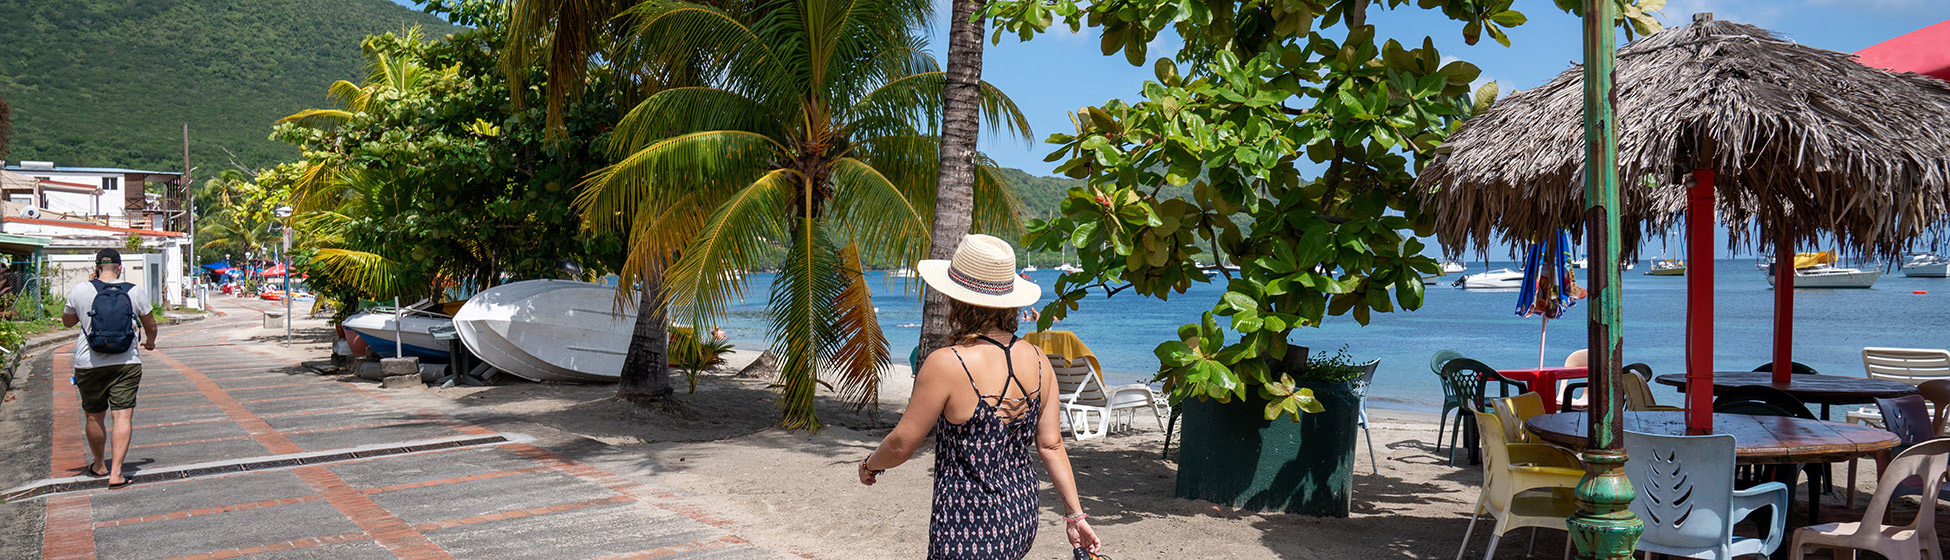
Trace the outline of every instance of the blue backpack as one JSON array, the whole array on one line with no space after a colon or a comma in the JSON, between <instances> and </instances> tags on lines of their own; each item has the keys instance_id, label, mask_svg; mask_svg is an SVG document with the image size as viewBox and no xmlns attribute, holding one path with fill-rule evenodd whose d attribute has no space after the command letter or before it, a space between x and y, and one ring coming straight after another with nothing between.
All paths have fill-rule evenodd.
<instances>
[{"instance_id":1,"label":"blue backpack","mask_svg":"<svg viewBox=\"0 0 1950 560\"><path fill-rule=\"evenodd\" d=\"M90 322L86 338L89 346L94 352L104 354L118 354L128 352L135 345L138 320L129 292L135 285L128 283L108 283L98 280L91 280L97 292L89 312Z\"/></svg>"}]
</instances>

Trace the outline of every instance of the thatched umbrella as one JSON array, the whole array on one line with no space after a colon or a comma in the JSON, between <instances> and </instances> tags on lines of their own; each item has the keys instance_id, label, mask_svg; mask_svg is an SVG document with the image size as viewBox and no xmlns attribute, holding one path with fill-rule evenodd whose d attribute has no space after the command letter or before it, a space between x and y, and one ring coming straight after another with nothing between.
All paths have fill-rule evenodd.
<instances>
[{"instance_id":1,"label":"thatched umbrella","mask_svg":"<svg viewBox=\"0 0 1950 560\"><path fill-rule=\"evenodd\" d=\"M1833 241L1849 252L1878 257L1896 257L1923 237L1938 244L1950 223L1950 84L1914 74L1894 74L1861 65L1849 54L1813 48L1776 38L1768 30L1698 15L1692 25L1652 34L1620 50L1616 67L1621 219L1623 258L1635 258L1641 239L1672 230L1688 215L1689 289L1689 378L1711 382L1712 226L1716 210L1738 247L1772 242L1778 260L1774 376L1782 383L1790 371L1792 258L1796 244ZM1467 245L1540 239L1559 229L1581 230L1584 223L1582 70L1574 67L1541 87L1512 95L1465 123L1420 177L1426 199L1437 209L1439 238L1453 254ZM1710 391L1692 391L1688 398L1706 422Z\"/></svg>"}]
</instances>

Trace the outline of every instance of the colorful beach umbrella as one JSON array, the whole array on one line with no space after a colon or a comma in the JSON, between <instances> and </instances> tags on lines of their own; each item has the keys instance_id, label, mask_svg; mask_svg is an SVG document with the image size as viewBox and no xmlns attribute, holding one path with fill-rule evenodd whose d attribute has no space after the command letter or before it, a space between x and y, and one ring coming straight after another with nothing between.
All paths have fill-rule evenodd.
<instances>
[{"instance_id":1,"label":"colorful beach umbrella","mask_svg":"<svg viewBox=\"0 0 1950 560\"><path fill-rule=\"evenodd\" d=\"M1541 316L1538 368L1544 368L1544 344L1548 321L1560 317L1586 294L1577 284L1574 271L1568 266L1571 259L1571 240L1568 232L1560 230L1555 237L1547 242L1531 242L1526 260L1524 281L1519 292L1516 314L1521 317Z\"/></svg>"}]
</instances>

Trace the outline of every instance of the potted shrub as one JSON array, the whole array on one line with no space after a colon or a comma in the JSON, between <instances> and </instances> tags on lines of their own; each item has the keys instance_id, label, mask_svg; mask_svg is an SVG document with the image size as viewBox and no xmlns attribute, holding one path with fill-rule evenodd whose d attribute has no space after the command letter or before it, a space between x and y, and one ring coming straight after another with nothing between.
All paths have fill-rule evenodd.
<instances>
[{"instance_id":1,"label":"potted shrub","mask_svg":"<svg viewBox=\"0 0 1950 560\"><path fill-rule=\"evenodd\" d=\"M1175 495L1259 511L1276 511L1328 517L1346 517L1350 511L1359 401L1351 383L1363 373L1344 352L1308 356L1306 347L1288 346L1281 358L1266 357L1267 374L1274 379L1246 392L1183 399L1179 403L1183 424ZM1161 375L1168 383L1181 382L1192 372L1174 366Z\"/></svg>"}]
</instances>

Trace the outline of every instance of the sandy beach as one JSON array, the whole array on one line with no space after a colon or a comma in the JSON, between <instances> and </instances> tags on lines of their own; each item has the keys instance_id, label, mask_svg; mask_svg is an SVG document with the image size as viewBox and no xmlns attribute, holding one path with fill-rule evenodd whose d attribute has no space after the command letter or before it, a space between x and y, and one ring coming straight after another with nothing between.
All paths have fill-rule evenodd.
<instances>
[{"instance_id":1,"label":"sandy beach","mask_svg":"<svg viewBox=\"0 0 1950 560\"><path fill-rule=\"evenodd\" d=\"M519 383L487 388L428 389L438 395L594 438L656 460L658 479L741 524L743 534L762 546L824 558L915 558L925 556L933 455L925 446L910 462L887 472L873 488L857 483L853 463L868 454L895 422L913 385L903 364L883 380L881 411L877 420L823 394L820 416L831 427L814 435L772 428L779 416L765 380L736 378L732 375L757 355L741 350L724 367L700 375L698 394L680 394L686 414L643 410L609 398L614 387ZM1447 451L1434 453L1435 417L1429 414L1373 408L1373 435L1378 471L1371 469L1365 445L1358 446L1352 518L1330 519L1240 511L1206 502L1173 498L1176 462L1160 458L1164 433L1147 415L1134 422L1135 431L1068 444L1085 507L1105 544L1104 553L1117 560L1207 558L1269 559L1454 558L1482 479L1480 467L1448 464ZM1030 558L1069 559L1055 494L1045 481L1039 537ZM1868 496L1862 496L1854 513L1842 507L1840 490L1824 499L1823 520L1854 519ZM1536 545L1540 557L1556 557L1564 545L1564 532L1540 531ZM1522 556L1530 532L1508 534L1499 549L1502 557ZM1479 558L1487 541L1481 525L1465 556ZM1863 491L1873 490L1872 468L1864 467Z\"/></svg>"}]
</instances>

